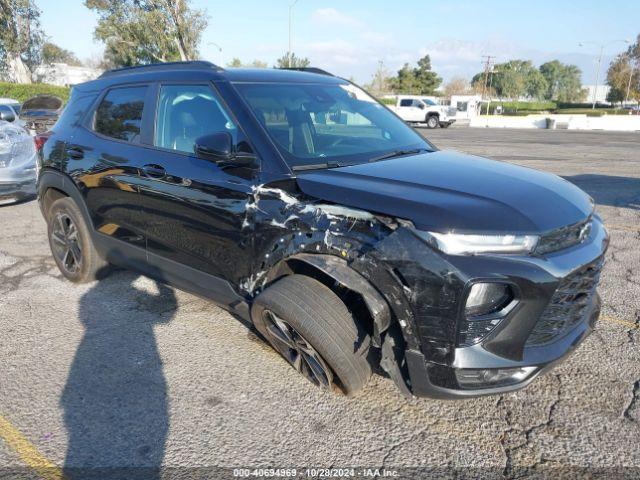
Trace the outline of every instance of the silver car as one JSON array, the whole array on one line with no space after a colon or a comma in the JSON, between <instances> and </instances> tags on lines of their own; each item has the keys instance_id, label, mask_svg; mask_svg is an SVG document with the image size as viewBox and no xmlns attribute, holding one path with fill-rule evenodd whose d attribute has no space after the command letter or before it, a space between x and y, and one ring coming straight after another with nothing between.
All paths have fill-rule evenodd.
<instances>
[{"instance_id":1,"label":"silver car","mask_svg":"<svg viewBox=\"0 0 640 480\"><path fill-rule=\"evenodd\" d=\"M0 204L11 203L35 195L36 169L36 152L34 140L24 128L5 121L0 121Z\"/></svg>"}]
</instances>

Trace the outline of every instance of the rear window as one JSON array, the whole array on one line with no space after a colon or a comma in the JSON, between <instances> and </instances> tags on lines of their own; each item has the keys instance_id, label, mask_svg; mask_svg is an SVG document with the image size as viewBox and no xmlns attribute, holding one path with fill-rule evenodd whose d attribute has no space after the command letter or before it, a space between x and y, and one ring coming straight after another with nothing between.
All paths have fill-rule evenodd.
<instances>
[{"instance_id":1,"label":"rear window","mask_svg":"<svg viewBox=\"0 0 640 480\"><path fill-rule=\"evenodd\" d=\"M25 110L57 110L61 108L64 102L59 98L54 96L46 95L38 95L40 96L33 97L24 102L22 109Z\"/></svg>"},{"instance_id":2,"label":"rear window","mask_svg":"<svg viewBox=\"0 0 640 480\"><path fill-rule=\"evenodd\" d=\"M147 87L143 86L141 87L135 87L117 88L109 91L102 100L96 111L95 118L95 131L103 135L116 139L138 144L140 138L141 124L144 107L144 103Z\"/></svg>"}]
</instances>

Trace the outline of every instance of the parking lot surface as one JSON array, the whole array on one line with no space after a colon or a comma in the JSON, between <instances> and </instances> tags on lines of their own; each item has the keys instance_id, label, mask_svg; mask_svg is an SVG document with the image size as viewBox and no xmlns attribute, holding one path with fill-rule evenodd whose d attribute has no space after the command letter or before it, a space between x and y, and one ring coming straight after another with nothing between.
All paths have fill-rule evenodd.
<instances>
[{"instance_id":1,"label":"parking lot surface","mask_svg":"<svg viewBox=\"0 0 640 480\"><path fill-rule=\"evenodd\" d=\"M502 130L455 128L421 131L437 145L553 172L585 189L594 198L612 238L601 282L603 312L594 334L563 364L522 391L508 395L453 402L402 398L390 380L376 375L364 391L351 399L316 390L242 323L209 302L126 271L117 271L101 282L76 286L62 279L50 255L45 225L35 201L0 208L0 477L32 478L74 476L74 467L160 467L166 477L189 478L195 467L387 467L411 478L457 474L493 478L586 473L581 468L597 469L604 474L640 476L640 149L639 133ZM77 478L101 478L101 473L76 470ZM209 478L222 478L223 474L203 468ZM159 478L161 473L145 469L145 478ZM130 470L117 478L133 478ZM422 467L408 473L402 467Z\"/></svg>"}]
</instances>

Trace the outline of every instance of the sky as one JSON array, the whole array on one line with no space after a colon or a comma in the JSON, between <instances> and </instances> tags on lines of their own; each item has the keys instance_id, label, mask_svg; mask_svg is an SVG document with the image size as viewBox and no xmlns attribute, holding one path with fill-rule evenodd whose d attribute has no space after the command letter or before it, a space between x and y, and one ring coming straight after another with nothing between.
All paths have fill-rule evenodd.
<instances>
[{"instance_id":1,"label":"sky","mask_svg":"<svg viewBox=\"0 0 640 480\"><path fill-rule=\"evenodd\" d=\"M482 55L494 55L498 63L511 59L530 59L537 65L553 59L578 65L583 70L583 84L595 84L597 58L601 45L605 44L601 79L611 58L627 48L623 40L634 40L640 33L640 0L529 0L475 0L346 0L338 1L298 0L293 9L292 36L293 50L297 55L308 57L313 65L345 77L352 77L359 83L369 82L381 59L389 72L396 72L405 62L414 63L425 54L431 55L433 69L447 81L455 77L469 77L482 70ZM258 59L272 64L288 50L288 17L290 0L192 0L192 6L206 11L208 26L202 37L200 52L202 58L224 65L236 56L246 62ZM41 11L41 22L51 41L75 53L81 59L101 56L102 45L92 38L98 17L79 0L35 0Z\"/></svg>"}]
</instances>

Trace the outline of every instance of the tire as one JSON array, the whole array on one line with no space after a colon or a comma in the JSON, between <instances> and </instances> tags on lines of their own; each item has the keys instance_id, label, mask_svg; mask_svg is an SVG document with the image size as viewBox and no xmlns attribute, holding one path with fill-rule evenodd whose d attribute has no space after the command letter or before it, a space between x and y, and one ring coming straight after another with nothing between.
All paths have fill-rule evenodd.
<instances>
[{"instance_id":1,"label":"tire","mask_svg":"<svg viewBox=\"0 0 640 480\"><path fill-rule=\"evenodd\" d=\"M426 123L428 128L430 129L434 129L438 127L439 125L439 117L436 115L428 115L426 119Z\"/></svg>"},{"instance_id":2,"label":"tire","mask_svg":"<svg viewBox=\"0 0 640 480\"><path fill-rule=\"evenodd\" d=\"M452 123L446 122L441 122L440 125L441 128L448 128L451 124Z\"/></svg>"},{"instance_id":3,"label":"tire","mask_svg":"<svg viewBox=\"0 0 640 480\"><path fill-rule=\"evenodd\" d=\"M54 201L48 211L47 219L49 244L55 261L63 276L74 283L85 283L97 279L104 271L108 263L100 258L94 246L85 221L76 203L69 196Z\"/></svg>"},{"instance_id":4,"label":"tire","mask_svg":"<svg viewBox=\"0 0 640 480\"><path fill-rule=\"evenodd\" d=\"M372 369L368 360L370 337L357 323L341 299L325 285L309 277L301 275L292 275L283 278L265 290L256 298L251 310L252 319L257 329L287 361L310 381L320 387L331 389L338 387L348 395L354 394L364 386L372 375Z\"/></svg>"}]
</instances>

